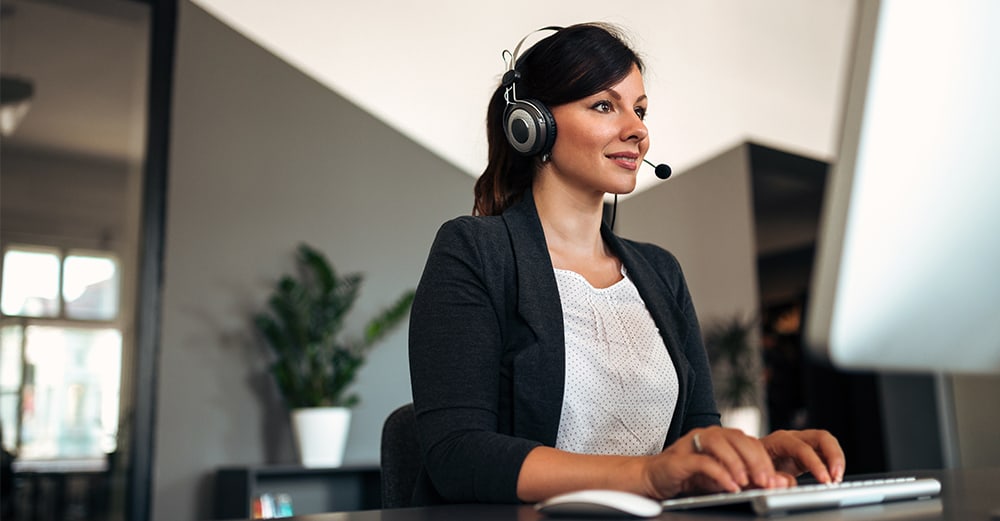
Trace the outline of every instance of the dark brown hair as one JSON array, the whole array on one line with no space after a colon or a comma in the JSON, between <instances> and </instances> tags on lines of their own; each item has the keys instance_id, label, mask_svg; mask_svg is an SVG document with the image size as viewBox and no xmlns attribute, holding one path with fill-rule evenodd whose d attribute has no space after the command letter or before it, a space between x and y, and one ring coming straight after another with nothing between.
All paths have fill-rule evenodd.
<instances>
[{"instance_id":1,"label":"dark brown hair","mask_svg":"<svg viewBox=\"0 0 1000 521\"><path fill-rule=\"evenodd\" d=\"M551 107L571 102L605 90L625 78L635 65L643 71L642 61L626 43L620 31L613 26L599 23L587 23L567 27L540 41L518 57L516 67L521 77L516 86L518 99L532 99ZM504 97L505 89L501 83L492 95L487 112L488 164L475 185L474 215L498 215L519 199L530 186L540 161L538 157L528 157L518 154L508 142L503 129L503 118L507 103Z\"/></svg>"}]
</instances>

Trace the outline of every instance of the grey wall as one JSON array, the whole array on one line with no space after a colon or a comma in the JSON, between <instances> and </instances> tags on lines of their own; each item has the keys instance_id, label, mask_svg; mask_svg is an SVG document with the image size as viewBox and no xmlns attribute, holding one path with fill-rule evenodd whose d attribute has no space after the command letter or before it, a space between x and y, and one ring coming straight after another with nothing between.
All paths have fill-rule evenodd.
<instances>
[{"instance_id":1,"label":"grey wall","mask_svg":"<svg viewBox=\"0 0 1000 521\"><path fill-rule=\"evenodd\" d=\"M741 144L655 187L620 202L615 231L624 237L661 245L673 253L681 264L703 329L738 316L746 320L757 315L759 302L749 145ZM722 423L752 432L755 426L724 414ZM758 407L763 411L763 389L758 387ZM640 175L653 175L646 169L640 169ZM760 350L755 341L753 349Z\"/></svg>"},{"instance_id":2,"label":"grey wall","mask_svg":"<svg viewBox=\"0 0 1000 521\"><path fill-rule=\"evenodd\" d=\"M428 152L249 41L190 3L180 2L167 217L167 229L154 472L153 520L204 519L211 516L211 476L219 465L293 462L294 458L287 417L264 370L263 359L248 318L263 307L274 280L293 268L294 247L304 240L326 252L340 272L362 271L368 276L355 312L359 323L417 283L434 233L444 220L471 211L473 179ZM410 400L405 326L376 348L357 384L363 402L355 409L345 463L377 463L381 421L395 407Z\"/></svg>"},{"instance_id":3,"label":"grey wall","mask_svg":"<svg viewBox=\"0 0 1000 521\"><path fill-rule=\"evenodd\" d=\"M684 173L666 180L663 184L620 202L615 230L622 236L661 245L671 251L680 261L703 326L713 320L729 318L736 314L751 315L757 312L758 298L752 200L748 151L746 145L740 145ZM647 169L641 169L639 175L651 175Z\"/></svg>"},{"instance_id":4,"label":"grey wall","mask_svg":"<svg viewBox=\"0 0 1000 521\"><path fill-rule=\"evenodd\" d=\"M5 241L38 241L76 248L105 248L120 251L121 245L127 242L127 204L129 193L130 166L126 162L77 155L59 154L49 150L3 147L0 162L3 178L0 194L0 230Z\"/></svg>"},{"instance_id":5,"label":"grey wall","mask_svg":"<svg viewBox=\"0 0 1000 521\"><path fill-rule=\"evenodd\" d=\"M997 405L997 400L1000 395L1000 376L990 375L957 375L952 377L952 391L954 403L955 429L957 437L958 457L957 466L971 468L1000 466L1000 409Z\"/></svg>"}]
</instances>

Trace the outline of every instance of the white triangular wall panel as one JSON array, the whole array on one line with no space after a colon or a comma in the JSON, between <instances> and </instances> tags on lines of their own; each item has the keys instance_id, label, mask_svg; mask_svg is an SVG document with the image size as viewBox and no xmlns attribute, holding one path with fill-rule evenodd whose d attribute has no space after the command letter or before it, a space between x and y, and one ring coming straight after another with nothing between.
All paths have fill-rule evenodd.
<instances>
[{"instance_id":1,"label":"white triangular wall panel","mask_svg":"<svg viewBox=\"0 0 1000 521\"><path fill-rule=\"evenodd\" d=\"M654 162L669 162L679 173L747 139L821 159L832 160L837 143L854 16L854 3L842 0L754 0L654 0L623 4L589 0L546 2L515 0L492 5L458 0L337 2L325 0L287 0L280 2L233 0L190 0L217 18L472 176L478 176L485 164L486 152L484 123L486 103L504 69L501 50L512 49L522 36L539 27L598 20L620 24L627 32L647 64L646 87L650 100L649 126L652 144L647 157ZM640 173L638 191L659 182L645 166Z\"/></svg>"}]
</instances>

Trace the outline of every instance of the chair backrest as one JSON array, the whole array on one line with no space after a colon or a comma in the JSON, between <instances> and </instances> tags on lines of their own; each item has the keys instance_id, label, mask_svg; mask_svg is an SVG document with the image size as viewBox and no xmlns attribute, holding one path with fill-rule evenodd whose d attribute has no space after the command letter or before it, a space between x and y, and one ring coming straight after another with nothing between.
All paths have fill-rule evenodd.
<instances>
[{"instance_id":1,"label":"chair backrest","mask_svg":"<svg viewBox=\"0 0 1000 521\"><path fill-rule=\"evenodd\" d=\"M419 444L417 439L415 415L413 405L409 403L398 408L391 413L384 422L381 441L381 491L383 508L399 508L411 506L415 484L422 465Z\"/></svg>"}]
</instances>

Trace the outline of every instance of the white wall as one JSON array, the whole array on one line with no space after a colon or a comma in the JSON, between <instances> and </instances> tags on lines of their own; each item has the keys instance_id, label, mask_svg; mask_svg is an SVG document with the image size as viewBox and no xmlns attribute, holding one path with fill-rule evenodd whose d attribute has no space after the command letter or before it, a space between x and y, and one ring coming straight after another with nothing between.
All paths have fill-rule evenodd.
<instances>
[{"instance_id":1,"label":"white wall","mask_svg":"<svg viewBox=\"0 0 1000 521\"><path fill-rule=\"evenodd\" d=\"M445 219L471 212L473 179L433 155L239 35L190 3L180 2L169 185L152 512L154 520L211 518L211 478L217 466L294 462L286 412L278 402L253 333L250 315L263 309L274 280L294 267L294 248L303 240L326 252L340 272L363 271L368 276L355 312L359 323L417 283L434 233ZM382 420L395 407L410 400L405 326L376 348L357 385L363 403L355 411L345 463L377 463Z\"/></svg>"}]
</instances>

